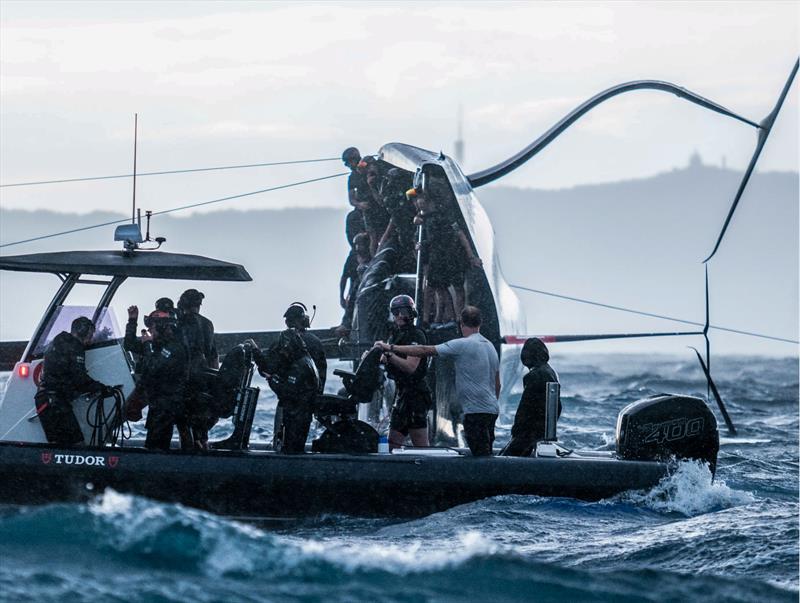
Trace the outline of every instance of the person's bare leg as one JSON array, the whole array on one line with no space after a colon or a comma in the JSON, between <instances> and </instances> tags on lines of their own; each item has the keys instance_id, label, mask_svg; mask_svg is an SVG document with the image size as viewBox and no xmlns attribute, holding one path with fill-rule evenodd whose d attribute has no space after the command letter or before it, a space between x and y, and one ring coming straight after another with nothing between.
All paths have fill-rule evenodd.
<instances>
[{"instance_id":1,"label":"person's bare leg","mask_svg":"<svg viewBox=\"0 0 800 603\"><path fill-rule=\"evenodd\" d=\"M419 428L409 429L409 436L411 440L413 446L418 447L427 447L430 445L429 442L428 431L427 426L423 428Z\"/></svg>"},{"instance_id":2,"label":"person's bare leg","mask_svg":"<svg viewBox=\"0 0 800 603\"><path fill-rule=\"evenodd\" d=\"M453 285L453 299L454 319L459 316L465 305L465 291L463 285Z\"/></svg>"},{"instance_id":3,"label":"person's bare leg","mask_svg":"<svg viewBox=\"0 0 800 603\"><path fill-rule=\"evenodd\" d=\"M405 444L406 436L400 432L393 429L390 429L388 438L389 442L389 447L390 451L397 448L401 448Z\"/></svg>"}]
</instances>

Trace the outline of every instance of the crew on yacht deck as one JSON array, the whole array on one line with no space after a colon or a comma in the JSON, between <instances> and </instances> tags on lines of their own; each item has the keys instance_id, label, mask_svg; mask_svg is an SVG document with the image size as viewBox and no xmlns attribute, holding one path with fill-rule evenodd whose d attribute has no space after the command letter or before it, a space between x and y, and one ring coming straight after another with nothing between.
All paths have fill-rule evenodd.
<instances>
[{"instance_id":1,"label":"crew on yacht deck","mask_svg":"<svg viewBox=\"0 0 800 603\"><path fill-rule=\"evenodd\" d=\"M76 445L84 442L83 435L72 408L72 402L81 395L86 393L101 394L109 398L113 393L113 389L89 376L85 366L85 348L91 341L95 332L95 326L88 317L79 317L71 322L70 332L63 331L56 336L46 349L43 362L44 369L42 381L35 396L37 414L49 443L59 445Z\"/></svg>"},{"instance_id":2,"label":"crew on yacht deck","mask_svg":"<svg viewBox=\"0 0 800 603\"><path fill-rule=\"evenodd\" d=\"M512 438L499 454L507 456L531 456L537 442L545 438L546 395L548 382L558 382L558 374L549 364L549 352L544 342L537 338L530 338L525 341L520 355L521 363L530 370L523 378L524 390L515 417L511 433ZM559 399L557 413L560 418L562 407Z\"/></svg>"},{"instance_id":3,"label":"crew on yacht deck","mask_svg":"<svg viewBox=\"0 0 800 603\"><path fill-rule=\"evenodd\" d=\"M407 295L398 295L391 300L389 306L392 319L392 330L389 340L389 351L384 348L383 360L389 377L396 382L396 394L391 413L389 436L389 450L403 446L408 436L411 440L413 446L429 446L427 415L432 407L432 398L425 379L428 367L427 359L392 351L391 348L400 349L407 346L424 347L427 343L427 337L422 330L414 326L414 320L417 316L414 299ZM379 341L376 346L381 347Z\"/></svg>"},{"instance_id":4,"label":"crew on yacht deck","mask_svg":"<svg viewBox=\"0 0 800 603\"><path fill-rule=\"evenodd\" d=\"M139 355L139 359L136 365L137 386L141 389L149 407L145 426L147 431L145 448L169 451L174 427L185 418L185 400L189 369L188 354L184 345L177 337L177 318L174 313L156 310L146 317L146 322L149 332L137 339L137 332L139 311L137 306L130 306L128 310L128 319L124 342L125 348ZM181 447L187 447L187 442L181 441Z\"/></svg>"},{"instance_id":5,"label":"crew on yacht deck","mask_svg":"<svg viewBox=\"0 0 800 603\"><path fill-rule=\"evenodd\" d=\"M469 305L462 309L460 323L463 338L454 339L435 346L423 345L398 345L378 341L375 345L390 353L418 357L438 356L444 358L451 358L454 363L456 396L462 407L465 438L473 456L488 456L492 454L495 425L499 411L498 399L500 391L499 358L494 345L480 333L481 318L480 309Z\"/></svg>"}]
</instances>

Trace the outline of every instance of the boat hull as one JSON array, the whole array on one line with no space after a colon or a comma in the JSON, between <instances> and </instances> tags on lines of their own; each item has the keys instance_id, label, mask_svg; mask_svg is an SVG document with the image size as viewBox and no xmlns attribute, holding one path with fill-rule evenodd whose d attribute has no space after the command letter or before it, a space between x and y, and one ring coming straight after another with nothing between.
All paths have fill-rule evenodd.
<instances>
[{"instance_id":1,"label":"boat hull","mask_svg":"<svg viewBox=\"0 0 800 603\"><path fill-rule=\"evenodd\" d=\"M133 448L61 449L46 445L0 443L0 503L31 504L87 501L107 488L171 503L178 503L223 515L243 517L295 517L339 513L361 516L421 516L492 496L513 494L568 497L594 501L628 490L653 487L669 472L666 463L646 461L625 461L612 458L527 458L366 454L362 455L316 454L282 455L269 451L186 453L175 451L161 453Z\"/></svg>"}]
</instances>

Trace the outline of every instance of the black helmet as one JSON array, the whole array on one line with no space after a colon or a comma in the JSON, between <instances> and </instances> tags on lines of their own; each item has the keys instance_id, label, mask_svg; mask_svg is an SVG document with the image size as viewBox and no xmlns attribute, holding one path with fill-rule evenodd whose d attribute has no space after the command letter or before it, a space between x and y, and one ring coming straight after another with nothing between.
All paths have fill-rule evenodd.
<instances>
[{"instance_id":1,"label":"black helmet","mask_svg":"<svg viewBox=\"0 0 800 603\"><path fill-rule=\"evenodd\" d=\"M301 302L293 302L286 311L283 316L287 325L287 326L304 329L310 328L310 320L307 314L307 307Z\"/></svg>"},{"instance_id":2,"label":"black helmet","mask_svg":"<svg viewBox=\"0 0 800 603\"><path fill-rule=\"evenodd\" d=\"M353 147L349 147L343 151L341 158L343 162L348 163L354 160L358 162L361 158L360 152L357 148Z\"/></svg>"},{"instance_id":3,"label":"black helmet","mask_svg":"<svg viewBox=\"0 0 800 603\"><path fill-rule=\"evenodd\" d=\"M390 313L394 316L398 316L403 307L409 309L412 318L416 318L418 315L413 298L409 295L401 294L392 298L390 302Z\"/></svg>"}]
</instances>

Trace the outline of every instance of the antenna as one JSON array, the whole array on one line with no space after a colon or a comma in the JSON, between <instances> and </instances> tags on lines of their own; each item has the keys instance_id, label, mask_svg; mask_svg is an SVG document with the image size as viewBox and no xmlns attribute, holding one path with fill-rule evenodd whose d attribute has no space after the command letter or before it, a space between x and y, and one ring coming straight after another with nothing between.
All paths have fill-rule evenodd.
<instances>
[{"instance_id":1,"label":"antenna","mask_svg":"<svg viewBox=\"0 0 800 603\"><path fill-rule=\"evenodd\" d=\"M134 142L133 169L133 187L132 210L132 223L136 223L136 183L137 161L137 149L138 127L138 113L135 113Z\"/></svg>"},{"instance_id":2,"label":"antenna","mask_svg":"<svg viewBox=\"0 0 800 603\"><path fill-rule=\"evenodd\" d=\"M458 111L457 138L454 144L454 154L456 161L459 165L463 163L464 157L464 144L462 134L462 121L463 113L461 104L459 104Z\"/></svg>"}]
</instances>

